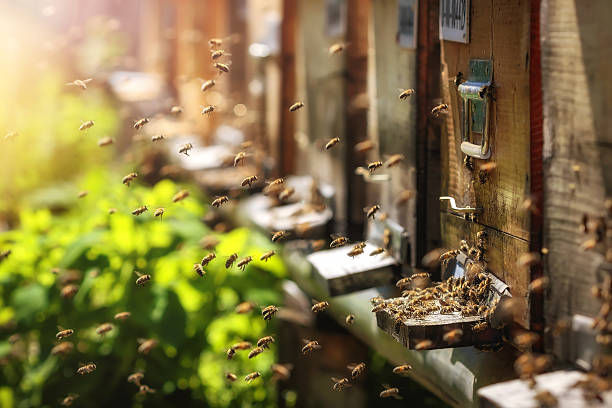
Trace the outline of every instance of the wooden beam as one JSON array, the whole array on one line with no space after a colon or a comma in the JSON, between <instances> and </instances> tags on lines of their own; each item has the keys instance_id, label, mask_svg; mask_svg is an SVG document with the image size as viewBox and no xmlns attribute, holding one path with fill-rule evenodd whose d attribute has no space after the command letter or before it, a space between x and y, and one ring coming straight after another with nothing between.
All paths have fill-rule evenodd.
<instances>
[{"instance_id":1,"label":"wooden beam","mask_svg":"<svg viewBox=\"0 0 612 408\"><path fill-rule=\"evenodd\" d=\"M288 107L292 105L295 101L296 95L296 68L295 64L296 42L297 6L297 0L283 0L283 4L281 30L281 53L280 60L281 70L280 105L281 105L279 149L279 169L281 175L294 174L296 166L295 118L294 112L289 112Z\"/></svg>"}]
</instances>

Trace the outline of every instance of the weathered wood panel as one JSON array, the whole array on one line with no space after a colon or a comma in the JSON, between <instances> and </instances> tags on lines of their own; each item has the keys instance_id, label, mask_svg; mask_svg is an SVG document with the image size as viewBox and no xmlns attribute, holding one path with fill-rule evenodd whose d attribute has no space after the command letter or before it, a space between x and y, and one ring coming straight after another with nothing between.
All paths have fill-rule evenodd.
<instances>
[{"instance_id":1,"label":"weathered wood panel","mask_svg":"<svg viewBox=\"0 0 612 408\"><path fill-rule=\"evenodd\" d=\"M297 20L297 0L283 0L282 20L281 29L281 54L280 59L282 85L280 91L280 137L279 152L280 160L279 167L282 174L290 174L294 173L296 166L296 152L295 125L294 114L286 108L295 102L296 80L296 68L295 64Z\"/></svg>"},{"instance_id":2,"label":"weathered wood panel","mask_svg":"<svg viewBox=\"0 0 612 408\"><path fill-rule=\"evenodd\" d=\"M487 269L509 286L512 296L521 300L516 311L517 321L525 326L529 326L528 295L528 286L531 280L528 270L517 267L517 260L521 253L529 252L529 242L512 236L501 231L473 222L469 222L458 216L442 212L441 218L443 247L455 249L459 247L460 241L464 238L471 247L476 244L476 233L483 230L487 232L485 258Z\"/></svg>"},{"instance_id":3,"label":"weathered wood panel","mask_svg":"<svg viewBox=\"0 0 612 408\"><path fill-rule=\"evenodd\" d=\"M583 213L593 217L605 215L604 200L612 194L612 117L608 112L612 102L612 84L609 80L612 63L612 10L608 1L543 0L541 25L544 132L544 243L549 250L544 266L551 279L551 285L545 305L546 320L551 324L560 319L568 318L577 313L594 317L600 305L590 294L590 289L598 280L598 269L602 268L604 261L603 248L597 247L587 253L578 247L591 236L578 232ZM555 338L549 345L558 356L568 358L568 352L573 346L569 344L571 336ZM579 166L579 171L572 170L575 165Z\"/></svg>"},{"instance_id":4,"label":"weathered wood panel","mask_svg":"<svg viewBox=\"0 0 612 408\"><path fill-rule=\"evenodd\" d=\"M510 2L505 1L473 0L471 8L471 40L468 45L441 40L442 81L442 102L449 104L450 113L444 116L443 143L443 175L442 192L455 197L459 206L479 206L484 208L484 212L479 218L479 222L522 239L529 239L529 225L528 214L520 210L521 204L529 195L530 160L529 95L529 55L530 3L526 0ZM454 77L460 72L467 76L470 59L493 59L493 77L495 85L495 101L492 106L490 126L492 154L490 160L497 163L497 167L491 174L487 182L482 185L478 177L478 167L484 161L474 159L476 168L473 172L462 168L464 154L460 151L461 137L461 116L462 106L454 85Z\"/></svg>"},{"instance_id":5,"label":"weathered wood panel","mask_svg":"<svg viewBox=\"0 0 612 408\"><path fill-rule=\"evenodd\" d=\"M458 206L482 207L484 211L477 219L478 224L471 224L453 216L442 214L442 242L444 247L456 247L461 239L468 239L467 233L473 234L484 227L489 233L487 254L488 269L511 287L512 295L522 299L518 323L529 326L529 314L527 288L530 278L529 271L519 269L516 263L519 254L529 251L530 227L530 213L521 209L521 204L531 195L530 172L529 58L530 44L530 2L526 0L512 2L473 0L470 15L471 35L469 44L441 41L442 82L441 87L442 102L449 104L449 113L443 116L442 145L442 194L455 197ZM459 72L468 77L470 59L489 59L493 61L494 100L491 111L490 130L491 161L498 164L484 183L480 180L478 167L486 161L474 160L474 171L463 167L464 154L460 150L463 106L454 82L455 77ZM478 143L480 135L473 134L473 143ZM442 204L442 211L446 211L446 204Z\"/></svg>"},{"instance_id":6,"label":"weathered wood panel","mask_svg":"<svg viewBox=\"0 0 612 408\"><path fill-rule=\"evenodd\" d=\"M377 197L376 202L381 205L381 211L386 211L390 217L405 227L411 236L412 260L416 259L416 220L415 216L416 200L412 199L406 205L396 206L395 201L400 192L407 189L416 190L416 138L417 96L413 95L404 100L399 100L398 96L402 89L417 89L417 50L401 47L398 42L398 0L381 0L372 2L373 46L371 50L374 59L375 81L372 88L370 108L375 111L377 128L373 138L377 141L379 148L368 155L368 161L380 160L384 161L386 156L393 154L404 154L404 162L392 168L378 170L391 175L390 182L378 185L369 185L368 195L370 199ZM367 164L365 158L361 158L363 167Z\"/></svg>"}]
</instances>

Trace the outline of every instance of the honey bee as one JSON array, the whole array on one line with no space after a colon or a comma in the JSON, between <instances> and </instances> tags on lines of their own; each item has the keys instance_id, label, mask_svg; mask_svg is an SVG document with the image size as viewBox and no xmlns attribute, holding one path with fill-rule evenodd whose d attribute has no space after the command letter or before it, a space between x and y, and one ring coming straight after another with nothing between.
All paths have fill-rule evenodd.
<instances>
[{"instance_id":1,"label":"honey bee","mask_svg":"<svg viewBox=\"0 0 612 408\"><path fill-rule=\"evenodd\" d=\"M249 342L247 341L240 341L242 342L235 343L231 348L235 350L247 350L251 348L252 346L253 345Z\"/></svg>"},{"instance_id":2,"label":"honey bee","mask_svg":"<svg viewBox=\"0 0 612 408\"><path fill-rule=\"evenodd\" d=\"M354 146L354 150L356 153L360 153L362 154L374 148L374 144L375 143L370 140L365 140L363 141L358 143Z\"/></svg>"},{"instance_id":3,"label":"honey bee","mask_svg":"<svg viewBox=\"0 0 612 408\"><path fill-rule=\"evenodd\" d=\"M385 398L392 397L398 399L400 398L399 393L399 389L395 387L391 388L387 386L385 386L385 390L381 391L379 395L380 398Z\"/></svg>"},{"instance_id":4,"label":"honey bee","mask_svg":"<svg viewBox=\"0 0 612 408\"><path fill-rule=\"evenodd\" d=\"M235 382L237 380L237 376L234 374L229 372L225 374L225 378L230 381L233 382Z\"/></svg>"},{"instance_id":5,"label":"honey bee","mask_svg":"<svg viewBox=\"0 0 612 408\"><path fill-rule=\"evenodd\" d=\"M227 359L230 360L232 359L236 352L234 348L229 348L226 352Z\"/></svg>"},{"instance_id":6,"label":"honey bee","mask_svg":"<svg viewBox=\"0 0 612 408\"><path fill-rule=\"evenodd\" d=\"M270 259L271 257L275 255L275 251L273 250L271 250L261 255L260 260L262 261L266 261Z\"/></svg>"},{"instance_id":7,"label":"honey bee","mask_svg":"<svg viewBox=\"0 0 612 408\"><path fill-rule=\"evenodd\" d=\"M559 404L558 399L550 391L546 390L540 390L535 394L534 398L538 403L540 408L556 408Z\"/></svg>"},{"instance_id":8,"label":"honey bee","mask_svg":"<svg viewBox=\"0 0 612 408\"><path fill-rule=\"evenodd\" d=\"M332 387L332 390L338 391L342 391L344 388L349 387L351 386L350 381L346 378L338 379L334 377L331 377L331 379L334 383Z\"/></svg>"},{"instance_id":9,"label":"honey bee","mask_svg":"<svg viewBox=\"0 0 612 408\"><path fill-rule=\"evenodd\" d=\"M98 144L99 147L107 146L113 144L115 140L110 137L105 137L100 139L99 139L97 144Z\"/></svg>"},{"instance_id":10,"label":"honey bee","mask_svg":"<svg viewBox=\"0 0 612 408\"><path fill-rule=\"evenodd\" d=\"M197 263L195 263L193 267L194 271L201 277L203 277L205 274L206 273L201 264Z\"/></svg>"},{"instance_id":11,"label":"honey bee","mask_svg":"<svg viewBox=\"0 0 612 408\"><path fill-rule=\"evenodd\" d=\"M386 250L390 250L391 246L391 231L389 228L385 228L383 232L383 246Z\"/></svg>"},{"instance_id":12,"label":"honey bee","mask_svg":"<svg viewBox=\"0 0 612 408\"><path fill-rule=\"evenodd\" d=\"M176 106L172 106L170 110L170 113L176 116L180 115L183 111L183 109L181 106L175 105Z\"/></svg>"},{"instance_id":13,"label":"honey bee","mask_svg":"<svg viewBox=\"0 0 612 408\"><path fill-rule=\"evenodd\" d=\"M345 321L346 325L349 326L353 324L355 319L355 315L351 314L350 314L346 316Z\"/></svg>"},{"instance_id":14,"label":"honey bee","mask_svg":"<svg viewBox=\"0 0 612 408\"><path fill-rule=\"evenodd\" d=\"M271 242L276 242L286 237L287 233L286 231L282 230L274 233L271 239L273 241Z\"/></svg>"},{"instance_id":15,"label":"honey bee","mask_svg":"<svg viewBox=\"0 0 612 408\"><path fill-rule=\"evenodd\" d=\"M375 162L370 162L367 167L370 174L374 172L375 170L379 168L383 165L382 161L373 161Z\"/></svg>"},{"instance_id":16,"label":"honey bee","mask_svg":"<svg viewBox=\"0 0 612 408\"><path fill-rule=\"evenodd\" d=\"M547 277L541 277L534 280L529 284L528 288L531 292L538 293L545 289L548 286L549 282L549 278Z\"/></svg>"},{"instance_id":17,"label":"honey bee","mask_svg":"<svg viewBox=\"0 0 612 408\"><path fill-rule=\"evenodd\" d=\"M453 344L459 342L463 336L463 330L459 328L457 328L447 332L443 335L443 339L446 343L450 344Z\"/></svg>"},{"instance_id":18,"label":"honey bee","mask_svg":"<svg viewBox=\"0 0 612 408\"><path fill-rule=\"evenodd\" d=\"M96 364L92 363L88 363L88 364L83 365L77 369L77 373L80 375L83 375L91 373L96 370L97 367Z\"/></svg>"},{"instance_id":19,"label":"honey bee","mask_svg":"<svg viewBox=\"0 0 612 408\"><path fill-rule=\"evenodd\" d=\"M486 322L480 322L482 323L478 323L473 326L472 329L475 332L479 332L487 329L488 327L488 323Z\"/></svg>"},{"instance_id":20,"label":"honey bee","mask_svg":"<svg viewBox=\"0 0 612 408\"><path fill-rule=\"evenodd\" d=\"M335 43L330 46L328 50L329 54L330 55L334 55L339 53L343 51L347 46L347 44L345 43Z\"/></svg>"},{"instance_id":21,"label":"honey bee","mask_svg":"<svg viewBox=\"0 0 612 408\"><path fill-rule=\"evenodd\" d=\"M343 236L339 236L336 238L334 238L330 244L330 248L334 248L343 246L347 244L348 242L348 238Z\"/></svg>"},{"instance_id":22,"label":"honey bee","mask_svg":"<svg viewBox=\"0 0 612 408\"><path fill-rule=\"evenodd\" d=\"M398 164L402 161L404 160L404 155L400 154L395 154L391 156L390 156L385 163L386 167L389 168L390 168Z\"/></svg>"},{"instance_id":23,"label":"honey bee","mask_svg":"<svg viewBox=\"0 0 612 408\"><path fill-rule=\"evenodd\" d=\"M323 301L321 302L315 303L311 308L311 309L314 313L318 313L323 311L327 309L329 307L329 303L327 301Z\"/></svg>"},{"instance_id":24,"label":"honey bee","mask_svg":"<svg viewBox=\"0 0 612 408\"><path fill-rule=\"evenodd\" d=\"M313 340L304 340L302 341L306 344L301 348L301 352L304 356L314 351L318 350L322 348L318 342L319 341Z\"/></svg>"},{"instance_id":25,"label":"honey bee","mask_svg":"<svg viewBox=\"0 0 612 408\"><path fill-rule=\"evenodd\" d=\"M149 119L145 117L134 122L134 123L133 127L138 130L138 129L142 128L145 124L149 123Z\"/></svg>"},{"instance_id":26,"label":"honey bee","mask_svg":"<svg viewBox=\"0 0 612 408\"><path fill-rule=\"evenodd\" d=\"M111 215L115 213L116 213L117 209L115 208L109 208L108 210L108 214Z\"/></svg>"},{"instance_id":27,"label":"honey bee","mask_svg":"<svg viewBox=\"0 0 612 408\"><path fill-rule=\"evenodd\" d=\"M148 207L146 205L144 206L139 207L132 211L132 214L136 216L138 216L142 214L147 211L148 211Z\"/></svg>"},{"instance_id":28,"label":"honey bee","mask_svg":"<svg viewBox=\"0 0 612 408\"><path fill-rule=\"evenodd\" d=\"M238 257L237 253L232 253L227 259L225 265L226 269L229 269L234 263L237 259Z\"/></svg>"},{"instance_id":29,"label":"honey bee","mask_svg":"<svg viewBox=\"0 0 612 408\"><path fill-rule=\"evenodd\" d=\"M257 180L257 176L253 175L255 176L249 176L242 180L241 185L243 187L245 187L247 185L251 188L253 183Z\"/></svg>"},{"instance_id":30,"label":"honey bee","mask_svg":"<svg viewBox=\"0 0 612 408\"><path fill-rule=\"evenodd\" d=\"M380 205L376 204L366 209L366 216L369 220L369 218L375 219L376 214L379 209L380 211Z\"/></svg>"},{"instance_id":31,"label":"honey bee","mask_svg":"<svg viewBox=\"0 0 612 408\"><path fill-rule=\"evenodd\" d=\"M127 174L122 180L122 183L128 186L129 186L132 181L139 176L138 175L138 174L134 172Z\"/></svg>"},{"instance_id":32,"label":"honey bee","mask_svg":"<svg viewBox=\"0 0 612 408\"><path fill-rule=\"evenodd\" d=\"M244 160L247 156L247 153L243 151L242 151L235 155L234 161L233 163L235 168L238 164L245 162L244 161Z\"/></svg>"},{"instance_id":33,"label":"honey bee","mask_svg":"<svg viewBox=\"0 0 612 408\"><path fill-rule=\"evenodd\" d=\"M398 375L402 375L408 373L411 369L412 371L412 366L408 364L402 364L404 365L397 366L393 368L393 373Z\"/></svg>"},{"instance_id":34,"label":"honey bee","mask_svg":"<svg viewBox=\"0 0 612 408\"><path fill-rule=\"evenodd\" d=\"M414 192L411 190L403 190L403 191L399 193L395 201L395 205L398 206L406 204L410 199L414 197Z\"/></svg>"},{"instance_id":35,"label":"honey bee","mask_svg":"<svg viewBox=\"0 0 612 408\"><path fill-rule=\"evenodd\" d=\"M136 281L136 285L141 286L142 286L147 282L151 280L151 275L147 274L142 274L136 271L134 271L134 272L138 277Z\"/></svg>"},{"instance_id":36,"label":"honey bee","mask_svg":"<svg viewBox=\"0 0 612 408\"><path fill-rule=\"evenodd\" d=\"M213 65L214 68L218 69L220 74L225 73L229 73L230 70L229 65L231 64L227 63L223 63L215 62Z\"/></svg>"},{"instance_id":37,"label":"honey bee","mask_svg":"<svg viewBox=\"0 0 612 408\"><path fill-rule=\"evenodd\" d=\"M56 335L56 339L59 340L61 340L70 336L74 333L74 330L70 329L60 330Z\"/></svg>"},{"instance_id":38,"label":"honey bee","mask_svg":"<svg viewBox=\"0 0 612 408\"><path fill-rule=\"evenodd\" d=\"M87 84L92 81L92 78L88 78L86 79L80 80L82 79L77 79L72 82L69 82L64 85L71 86L76 86L82 89L82 90L86 90L87 88Z\"/></svg>"},{"instance_id":39,"label":"honey bee","mask_svg":"<svg viewBox=\"0 0 612 408\"><path fill-rule=\"evenodd\" d=\"M418 350L424 350L429 349L433 347L433 343L431 340L425 339L427 340L422 340L418 342L415 346L415 349Z\"/></svg>"},{"instance_id":40,"label":"honey bee","mask_svg":"<svg viewBox=\"0 0 612 408\"><path fill-rule=\"evenodd\" d=\"M276 381L279 380L287 380L290 378L293 365L289 364L273 364L272 363L271 370L273 374L272 379Z\"/></svg>"},{"instance_id":41,"label":"honey bee","mask_svg":"<svg viewBox=\"0 0 612 408\"><path fill-rule=\"evenodd\" d=\"M224 40L219 38L213 38L208 41L208 43L210 48L220 47L222 44Z\"/></svg>"},{"instance_id":42,"label":"honey bee","mask_svg":"<svg viewBox=\"0 0 612 408\"><path fill-rule=\"evenodd\" d=\"M212 88L217 83L213 80L209 80L202 82L201 89L202 92L204 92Z\"/></svg>"},{"instance_id":43,"label":"honey bee","mask_svg":"<svg viewBox=\"0 0 612 408\"><path fill-rule=\"evenodd\" d=\"M517 346L522 348L526 347L530 347L538 341L540 337L537 333L525 331L514 336L513 341Z\"/></svg>"},{"instance_id":44,"label":"honey bee","mask_svg":"<svg viewBox=\"0 0 612 408\"><path fill-rule=\"evenodd\" d=\"M80 191L77 195L78 198L83 198L87 196L88 195L88 191Z\"/></svg>"},{"instance_id":45,"label":"honey bee","mask_svg":"<svg viewBox=\"0 0 612 408\"><path fill-rule=\"evenodd\" d=\"M88 129L94 126L94 121L90 120L84 122L79 126L79 130L83 131L84 130Z\"/></svg>"},{"instance_id":46,"label":"honey bee","mask_svg":"<svg viewBox=\"0 0 612 408\"><path fill-rule=\"evenodd\" d=\"M159 208L157 208L154 212L154 216L156 217L160 217L160 221L161 220L165 211L165 209L161 207Z\"/></svg>"},{"instance_id":47,"label":"honey bee","mask_svg":"<svg viewBox=\"0 0 612 408\"><path fill-rule=\"evenodd\" d=\"M51 354L54 355L65 355L72 351L74 348L74 344L68 341L64 341L55 346L51 349Z\"/></svg>"},{"instance_id":48,"label":"honey bee","mask_svg":"<svg viewBox=\"0 0 612 408\"><path fill-rule=\"evenodd\" d=\"M201 266L204 267L208 265L212 260L216 258L216 255L213 251L202 258L201 262Z\"/></svg>"},{"instance_id":49,"label":"honey bee","mask_svg":"<svg viewBox=\"0 0 612 408\"><path fill-rule=\"evenodd\" d=\"M180 149L179 150L179 154L184 154L189 157L189 153L188 153L193 147L192 143L187 143L183 145L182 145Z\"/></svg>"},{"instance_id":50,"label":"honey bee","mask_svg":"<svg viewBox=\"0 0 612 408\"><path fill-rule=\"evenodd\" d=\"M299 109L304 107L304 103L302 102L296 102L289 107L289 111L292 112L296 111Z\"/></svg>"},{"instance_id":51,"label":"honey bee","mask_svg":"<svg viewBox=\"0 0 612 408\"><path fill-rule=\"evenodd\" d=\"M364 362L357 364L352 364L346 367L351 371L351 376L353 380L361 375L365 372L366 368L366 365Z\"/></svg>"},{"instance_id":52,"label":"honey bee","mask_svg":"<svg viewBox=\"0 0 612 408\"><path fill-rule=\"evenodd\" d=\"M215 60L224 56L231 56L231 54L223 50L214 50L212 51L211 52L211 57L214 61Z\"/></svg>"},{"instance_id":53,"label":"honey bee","mask_svg":"<svg viewBox=\"0 0 612 408\"><path fill-rule=\"evenodd\" d=\"M379 247L370 252L369 256L375 256L383 253L384 251L385 253L385 249L381 247Z\"/></svg>"},{"instance_id":54,"label":"honey bee","mask_svg":"<svg viewBox=\"0 0 612 408\"><path fill-rule=\"evenodd\" d=\"M255 379L259 377L260 377L261 374L258 372L253 372L244 377L244 381L249 383Z\"/></svg>"},{"instance_id":55,"label":"honey bee","mask_svg":"<svg viewBox=\"0 0 612 408\"><path fill-rule=\"evenodd\" d=\"M122 321L127 319L130 317L131 313L126 311L127 312L121 312L114 315L114 319L116 320L120 320Z\"/></svg>"},{"instance_id":56,"label":"honey bee","mask_svg":"<svg viewBox=\"0 0 612 408\"><path fill-rule=\"evenodd\" d=\"M183 200L189 196L190 194L188 190L181 190L173 196L172 201L173 202L175 203Z\"/></svg>"},{"instance_id":57,"label":"honey bee","mask_svg":"<svg viewBox=\"0 0 612 408\"><path fill-rule=\"evenodd\" d=\"M139 353L143 354L147 354L154 348L158 345L158 341L154 339L138 339L139 344L138 351Z\"/></svg>"},{"instance_id":58,"label":"honey bee","mask_svg":"<svg viewBox=\"0 0 612 408\"><path fill-rule=\"evenodd\" d=\"M210 106L204 106L202 109L201 114L203 115L212 113L215 109L216 108L212 105L208 105Z\"/></svg>"},{"instance_id":59,"label":"honey bee","mask_svg":"<svg viewBox=\"0 0 612 408\"><path fill-rule=\"evenodd\" d=\"M274 341L274 340L273 336L265 336L258 340L257 345L258 347L267 348L268 348L269 344L273 343Z\"/></svg>"},{"instance_id":60,"label":"honey bee","mask_svg":"<svg viewBox=\"0 0 612 408\"><path fill-rule=\"evenodd\" d=\"M328 150L333 147L340 142L340 138L336 137L334 138L333 138L326 144L325 149Z\"/></svg>"},{"instance_id":61,"label":"honey bee","mask_svg":"<svg viewBox=\"0 0 612 408\"><path fill-rule=\"evenodd\" d=\"M159 135L152 136L151 141L152 139L152 142L160 141L165 139L164 135L163 134L159 134Z\"/></svg>"},{"instance_id":62,"label":"honey bee","mask_svg":"<svg viewBox=\"0 0 612 408\"><path fill-rule=\"evenodd\" d=\"M448 261L448 260L457 256L458 254L459 256L460 251L456 250L452 250L442 253L439 257L439 261L444 262Z\"/></svg>"},{"instance_id":63,"label":"honey bee","mask_svg":"<svg viewBox=\"0 0 612 408\"><path fill-rule=\"evenodd\" d=\"M522 268L528 267L532 267L531 266L539 263L541 258L540 254L537 252L531 252L529 253L524 253L519 256L517 263L518 266Z\"/></svg>"},{"instance_id":64,"label":"honey bee","mask_svg":"<svg viewBox=\"0 0 612 408\"><path fill-rule=\"evenodd\" d=\"M346 255L353 258L359 255L363 254L364 251L363 248L356 246L355 245Z\"/></svg>"},{"instance_id":65,"label":"honey bee","mask_svg":"<svg viewBox=\"0 0 612 408\"><path fill-rule=\"evenodd\" d=\"M262 309L262 315L264 319L264 320L268 321L271 320L274 315L278 310L278 308L277 307L273 305L270 305Z\"/></svg>"},{"instance_id":66,"label":"honey bee","mask_svg":"<svg viewBox=\"0 0 612 408\"><path fill-rule=\"evenodd\" d=\"M245 269L252 260L253 260L251 256L247 256L242 259L237 263L237 267L244 271Z\"/></svg>"},{"instance_id":67,"label":"honey bee","mask_svg":"<svg viewBox=\"0 0 612 408\"><path fill-rule=\"evenodd\" d=\"M218 208L225 203L226 203L230 200L229 199L227 196L220 196L222 197L217 197L211 204L213 207Z\"/></svg>"},{"instance_id":68,"label":"honey bee","mask_svg":"<svg viewBox=\"0 0 612 408\"><path fill-rule=\"evenodd\" d=\"M60 405L65 406L71 406L74 402L79 396L78 394L69 394L69 395L63 398L60 404Z\"/></svg>"},{"instance_id":69,"label":"honey bee","mask_svg":"<svg viewBox=\"0 0 612 408\"><path fill-rule=\"evenodd\" d=\"M293 187L287 187L289 188L285 188L278 196L279 200L284 201L294 194L295 190Z\"/></svg>"},{"instance_id":70,"label":"honey bee","mask_svg":"<svg viewBox=\"0 0 612 408\"><path fill-rule=\"evenodd\" d=\"M60 292L61 297L65 299L71 299L77 292L79 288L79 286L74 284L70 284L63 287Z\"/></svg>"},{"instance_id":71,"label":"honey bee","mask_svg":"<svg viewBox=\"0 0 612 408\"><path fill-rule=\"evenodd\" d=\"M139 388L139 394L144 395L145 395L148 393L155 393L156 391L148 386L144 384L141 384Z\"/></svg>"},{"instance_id":72,"label":"honey bee","mask_svg":"<svg viewBox=\"0 0 612 408\"><path fill-rule=\"evenodd\" d=\"M103 336L107 333L113 329L113 327L111 323L103 323L97 327L96 332L99 335Z\"/></svg>"},{"instance_id":73,"label":"honey bee","mask_svg":"<svg viewBox=\"0 0 612 408\"><path fill-rule=\"evenodd\" d=\"M248 357L250 359L264 352L265 349L262 347L256 347L251 351L249 352Z\"/></svg>"},{"instance_id":74,"label":"honey bee","mask_svg":"<svg viewBox=\"0 0 612 408\"><path fill-rule=\"evenodd\" d=\"M435 117L439 117L440 114L445 113L448 111L448 105L443 103L438 105L433 108L432 107L431 114Z\"/></svg>"},{"instance_id":75,"label":"honey bee","mask_svg":"<svg viewBox=\"0 0 612 408\"><path fill-rule=\"evenodd\" d=\"M239 314L244 314L249 312L254 309L255 305L253 302L243 302L239 304L235 307L235 312Z\"/></svg>"},{"instance_id":76,"label":"honey bee","mask_svg":"<svg viewBox=\"0 0 612 408\"><path fill-rule=\"evenodd\" d=\"M402 100L406 99L412 95L416 93L417 92L413 89L404 89L406 90L402 90L402 92L398 96L400 100Z\"/></svg>"}]
</instances>

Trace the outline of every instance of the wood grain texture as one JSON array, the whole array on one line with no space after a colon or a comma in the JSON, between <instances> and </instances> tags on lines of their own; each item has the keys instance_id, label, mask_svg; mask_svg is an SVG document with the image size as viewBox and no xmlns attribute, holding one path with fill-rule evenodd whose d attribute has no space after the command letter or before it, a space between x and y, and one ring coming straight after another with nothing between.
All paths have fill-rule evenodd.
<instances>
[{"instance_id":1,"label":"wood grain texture","mask_svg":"<svg viewBox=\"0 0 612 408\"><path fill-rule=\"evenodd\" d=\"M530 159L529 144L529 33L530 3L524 0L510 2L504 1L474 0L471 7L471 40L468 45L441 40L442 81L442 101L449 104L450 113L444 116L443 143L443 173L442 192L455 197L460 206L482 206L485 212L479 217L479 222L522 239L529 239L529 216L519 210L521 204L529 194ZM492 104L491 121L491 160L498 165L484 185L479 182L477 166L485 161L475 160L476 171L472 172L462 168L463 155L460 149L461 139L461 101L452 82L459 71L467 76L470 59L492 59L496 101ZM480 139L480 135L474 134L472 139L476 144Z\"/></svg>"},{"instance_id":2,"label":"wood grain texture","mask_svg":"<svg viewBox=\"0 0 612 408\"><path fill-rule=\"evenodd\" d=\"M579 232L578 228L583 214L595 217L604 215L604 199L611 196L612 184L612 116L607 112L612 101L612 84L609 80L612 64L612 9L609 2L602 0L587 2L568 0L543 0L541 25L544 132L544 172L545 188L543 209L544 213L543 245L550 250L545 262L545 271L552 279L545 305L546 320L550 323L579 314L594 316L600 306L590 294L590 289L604 274L597 272L604 267L603 249L598 247L588 252L582 251L578 246L590 237ZM559 357L567 358L572 347L570 343L571 336L552 338L548 345ZM575 164L581 168L579 172L572 171Z\"/></svg>"},{"instance_id":3,"label":"wood grain texture","mask_svg":"<svg viewBox=\"0 0 612 408\"><path fill-rule=\"evenodd\" d=\"M480 224L467 221L455 215L443 212L441 215L442 235L443 248L454 249L459 248L460 240L465 239L471 247L476 244L476 233L483 230L488 234L486 239L487 245L485 255L486 266L489 271L509 286L512 296L520 300L516 313L518 323L526 327L529 327L528 292L528 286L531 280L529 271L518 267L517 262L518 257L529 250L529 245L528 241L517 238L508 234Z\"/></svg>"},{"instance_id":4,"label":"wood grain texture","mask_svg":"<svg viewBox=\"0 0 612 408\"><path fill-rule=\"evenodd\" d=\"M382 168L379 172L389 174L391 178L390 182L378 185L368 185L368 195L371 201L375 201L381 205L381 211L387 212L391 218L401 224L411 234L412 261L416 258L416 198L410 200L406 205L396 206L395 201L400 192L406 189L416 191L416 137L417 95L413 95L404 100L399 100L398 96L402 89L417 89L417 50L400 47L397 39L398 29L398 0L381 0L372 2L373 46L370 57L374 59L373 67L375 74L370 97L370 107L374 112L377 128L372 138L377 141L379 148L371 152L367 158L363 158L362 167L368 161L380 160L384 161L386 156L393 154L404 154L404 162L390 169Z\"/></svg>"},{"instance_id":5,"label":"wood grain texture","mask_svg":"<svg viewBox=\"0 0 612 408\"><path fill-rule=\"evenodd\" d=\"M280 88L280 135L279 142L280 156L280 161L279 165L281 174L290 174L294 173L296 166L296 155L295 122L293 113L289 111L285 108L295 102L296 86L296 70L295 63L297 24L297 0L283 0L283 16L281 24L281 55L280 60L282 85Z\"/></svg>"}]
</instances>

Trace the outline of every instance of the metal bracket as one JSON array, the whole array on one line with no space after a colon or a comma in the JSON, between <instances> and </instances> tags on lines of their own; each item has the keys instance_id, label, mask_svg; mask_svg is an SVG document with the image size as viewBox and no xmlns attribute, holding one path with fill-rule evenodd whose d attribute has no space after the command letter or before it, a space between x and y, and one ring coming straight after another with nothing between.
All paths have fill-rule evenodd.
<instances>
[{"instance_id":1,"label":"metal bracket","mask_svg":"<svg viewBox=\"0 0 612 408\"><path fill-rule=\"evenodd\" d=\"M440 201L448 200L449 202L450 207L452 211L463 214L479 214L483 212L483 209L479 207L457 207L456 202L454 198L449 196L442 196L441 198L440 196Z\"/></svg>"},{"instance_id":2,"label":"metal bracket","mask_svg":"<svg viewBox=\"0 0 612 408\"><path fill-rule=\"evenodd\" d=\"M458 91L463 100L463 117L462 140L461 149L464 154L479 159L487 159L491 156L490 145L490 134L489 130L490 114L490 89L492 85L493 69L491 60L475 60L470 60L469 79L458 86ZM470 139L472 132L482 134L481 145L471 143Z\"/></svg>"}]
</instances>

